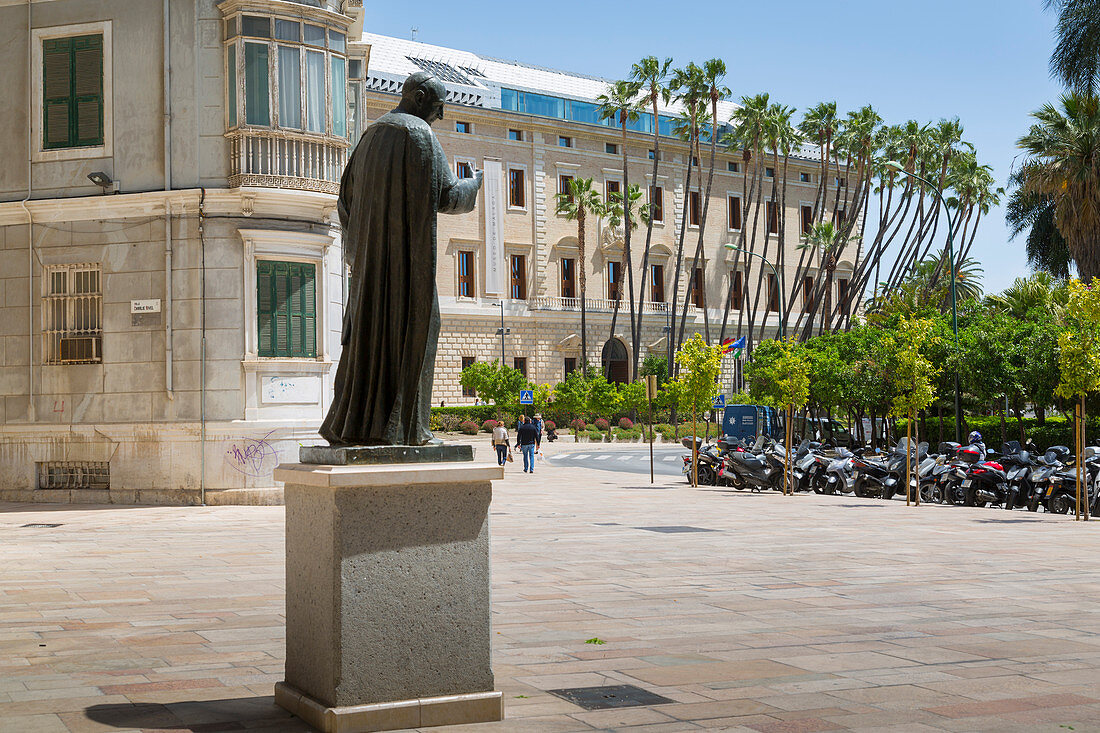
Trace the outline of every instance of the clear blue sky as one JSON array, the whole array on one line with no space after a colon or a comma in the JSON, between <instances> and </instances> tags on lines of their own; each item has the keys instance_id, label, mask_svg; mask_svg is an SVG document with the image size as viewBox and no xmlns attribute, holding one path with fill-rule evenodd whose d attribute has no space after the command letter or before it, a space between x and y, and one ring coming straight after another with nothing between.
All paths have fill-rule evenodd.
<instances>
[{"instance_id":1,"label":"clear blue sky","mask_svg":"<svg viewBox=\"0 0 1100 733\"><path fill-rule=\"evenodd\" d=\"M1042 0L931 0L918 4L860 0L838 3L805 0L742 2L581 2L531 3L491 0L463 3L423 0L419 4L366 2L366 28L372 32L408 38L414 25L420 41L567 70L624 79L632 63L645 55L671 56L676 64L721 57L730 71L726 81L736 97L766 91L776 100L802 110L820 101L835 100L843 112L871 103L888 123L958 116L982 163L990 164L1000 185L1004 185L1017 152L1014 141L1028 129L1030 112L1060 94L1060 87L1049 79L1047 62L1052 44L1053 15L1042 11ZM986 291L997 291L1028 270L1021 240L1009 241L1000 208L984 219L974 249L984 266ZM668 12L691 9L679 19Z\"/></svg>"}]
</instances>

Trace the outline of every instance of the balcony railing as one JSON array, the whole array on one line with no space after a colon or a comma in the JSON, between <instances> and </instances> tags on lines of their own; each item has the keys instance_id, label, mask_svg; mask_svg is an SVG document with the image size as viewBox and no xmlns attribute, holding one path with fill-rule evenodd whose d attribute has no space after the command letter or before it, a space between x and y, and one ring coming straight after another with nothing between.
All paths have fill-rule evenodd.
<instances>
[{"instance_id":1,"label":"balcony railing","mask_svg":"<svg viewBox=\"0 0 1100 733\"><path fill-rule=\"evenodd\" d=\"M282 131L242 129L229 132L231 169L229 179L229 187L253 186L296 189L335 194L339 192L340 177L348 157L349 141L338 138L312 136Z\"/></svg>"},{"instance_id":2,"label":"balcony railing","mask_svg":"<svg viewBox=\"0 0 1100 733\"><path fill-rule=\"evenodd\" d=\"M528 298L528 307L534 310L567 311L580 311L581 298L573 298L550 296L540 296ZM586 298L586 312L611 312L615 310L616 301L611 299ZM642 313L653 314L664 314L670 310L669 304L662 302L645 302L642 309ZM630 305L625 299L619 303L619 309L621 313L629 312ZM689 309L689 313L696 309L692 305Z\"/></svg>"}]
</instances>

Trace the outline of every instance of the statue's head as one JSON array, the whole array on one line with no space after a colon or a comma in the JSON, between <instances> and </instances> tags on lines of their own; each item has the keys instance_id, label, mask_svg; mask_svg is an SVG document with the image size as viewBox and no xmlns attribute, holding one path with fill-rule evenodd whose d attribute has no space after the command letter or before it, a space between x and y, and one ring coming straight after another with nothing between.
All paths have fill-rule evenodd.
<instances>
[{"instance_id":1,"label":"statue's head","mask_svg":"<svg viewBox=\"0 0 1100 733\"><path fill-rule=\"evenodd\" d=\"M443 118L443 113L446 91L442 83L429 72L421 71L410 75L403 84L401 106L404 110L426 121L429 125L436 120Z\"/></svg>"}]
</instances>

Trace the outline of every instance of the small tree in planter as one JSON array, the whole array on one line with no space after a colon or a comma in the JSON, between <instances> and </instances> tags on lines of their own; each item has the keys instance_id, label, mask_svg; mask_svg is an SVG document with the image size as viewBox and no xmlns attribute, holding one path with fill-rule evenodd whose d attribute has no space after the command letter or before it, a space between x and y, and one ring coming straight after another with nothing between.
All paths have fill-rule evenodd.
<instances>
[{"instance_id":1,"label":"small tree in planter","mask_svg":"<svg viewBox=\"0 0 1100 733\"><path fill-rule=\"evenodd\" d=\"M1089 519L1089 499L1087 489L1082 498L1082 487L1087 476L1082 476L1083 456L1085 445L1085 399L1088 394L1100 391L1100 280L1094 279L1091 287L1074 280L1069 284L1070 295L1064 318L1067 329L1058 337L1060 381L1055 391L1058 396L1070 399L1077 398L1074 427L1077 471L1075 519Z\"/></svg>"},{"instance_id":2,"label":"small tree in planter","mask_svg":"<svg viewBox=\"0 0 1100 733\"><path fill-rule=\"evenodd\" d=\"M935 387L933 381L938 371L922 351L931 336L933 325L932 319L902 319L899 324L898 335L892 339L895 347L893 377L896 393L892 405L892 412L896 418L904 415L907 419L906 498L906 504L910 503L910 480L915 455L914 441L919 439L919 435L914 435L913 428L918 411L925 409L935 401ZM920 486L917 482L916 505L920 504Z\"/></svg>"},{"instance_id":3,"label":"small tree in planter","mask_svg":"<svg viewBox=\"0 0 1100 733\"><path fill-rule=\"evenodd\" d=\"M693 429L693 446L692 450L693 468L693 485L698 486L697 465L696 434L695 429L696 415L699 409L709 409L719 390L718 380L721 373L721 360L725 349L723 345L709 346L697 332L693 338L685 342L676 355L677 362L680 368L680 372L677 378L679 403L682 408L691 410Z\"/></svg>"}]
</instances>

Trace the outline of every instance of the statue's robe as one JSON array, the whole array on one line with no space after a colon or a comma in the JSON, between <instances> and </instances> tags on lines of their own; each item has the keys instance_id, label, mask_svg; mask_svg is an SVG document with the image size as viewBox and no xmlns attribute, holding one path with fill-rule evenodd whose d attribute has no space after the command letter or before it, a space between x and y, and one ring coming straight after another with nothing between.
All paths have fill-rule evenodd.
<instances>
[{"instance_id":1,"label":"statue's robe","mask_svg":"<svg viewBox=\"0 0 1100 733\"><path fill-rule=\"evenodd\" d=\"M422 119L397 109L383 116L367 129L353 152L342 177L338 208L342 227L345 259L352 270L342 332L342 352L334 383L334 399L319 433L333 445L423 445L432 439L429 424L432 384L440 321L436 282L436 213L466 213L474 208L479 187L477 179L457 179L431 127Z\"/></svg>"}]
</instances>

